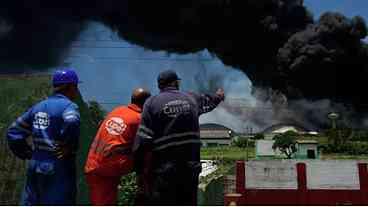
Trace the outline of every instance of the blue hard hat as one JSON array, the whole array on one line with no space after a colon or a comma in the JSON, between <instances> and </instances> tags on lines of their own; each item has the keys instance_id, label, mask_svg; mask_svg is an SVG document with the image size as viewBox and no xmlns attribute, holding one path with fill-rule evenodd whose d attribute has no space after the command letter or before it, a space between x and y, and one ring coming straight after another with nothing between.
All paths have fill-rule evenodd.
<instances>
[{"instance_id":1,"label":"blue hard hat","mask_svg":"<svg viewBox=\"0 0 368 207\"><path fill-rule=\"evenodd\" d=\"M58 69L60 70L56 70L53 75L53 78L52 82L55 87L55 85L68 84L76 84L80 83L78 76L74 70L72 69Z\"/></svg>"}]
</instances>

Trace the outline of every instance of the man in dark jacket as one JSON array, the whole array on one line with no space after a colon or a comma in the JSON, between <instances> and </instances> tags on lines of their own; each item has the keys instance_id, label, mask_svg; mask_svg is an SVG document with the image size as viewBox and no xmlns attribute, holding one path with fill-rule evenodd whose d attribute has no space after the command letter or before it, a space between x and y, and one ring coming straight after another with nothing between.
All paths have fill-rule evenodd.
<instances>
[{"instance_id":1,"label":"man in dark jacket","mask_svg":"<svg viewBox=\"0 0 368 207\"><path fill-rule=\"evenodd\" d=\"M160 73L158 79L159 94L148 99L144 106L141 123L138 129L136 141L134 149L136 153L136 169L139 176L140 196L138 205L197 205L197 198L198 178L201 171L200 154L200 148L201 144L199 130L199 116L216 108L219 103L224 100L224 93L222 89L218 89L215 95L198 94L183 92L179 91L180 80L174 71L168 70Z\"/></svg>"}]
</instances>

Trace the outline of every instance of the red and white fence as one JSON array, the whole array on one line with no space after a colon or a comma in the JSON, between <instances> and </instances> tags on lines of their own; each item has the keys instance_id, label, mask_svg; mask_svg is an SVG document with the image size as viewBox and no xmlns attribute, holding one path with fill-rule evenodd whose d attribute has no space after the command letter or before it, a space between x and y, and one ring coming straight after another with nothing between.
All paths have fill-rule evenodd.
<instances>
[{"instance_id":1,"label":"red and white fence","mask_svg":"<svg viewBox=\"0 0 368 207\"><path fill-rule=\"evenodd\" d=\"M250 162L238 161L236 164L236 194L225 194L225 205L322 205L368 205L368 178L367 161L305 161L283 161L280 160L276 161L248 161Z\"/></svg>"}]
</instances>

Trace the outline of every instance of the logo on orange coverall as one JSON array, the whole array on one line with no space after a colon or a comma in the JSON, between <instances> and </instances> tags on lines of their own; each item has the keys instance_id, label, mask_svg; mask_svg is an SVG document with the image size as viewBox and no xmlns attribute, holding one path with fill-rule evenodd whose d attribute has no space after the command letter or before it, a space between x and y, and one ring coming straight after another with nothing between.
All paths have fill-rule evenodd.
<instances>
[{"instance_id":1,"label":"logo on orange coverall","mask_svg":"<svg viewBox=\"0 0 368 207\"><path fill-rule=\"evenodd\" d=\"M118 117L112 117L106 122L105 127L108 133L115 136L123 134L123 133L127 127L127 126L124 122L124 120Z\"/></svg>"}]
</instances>

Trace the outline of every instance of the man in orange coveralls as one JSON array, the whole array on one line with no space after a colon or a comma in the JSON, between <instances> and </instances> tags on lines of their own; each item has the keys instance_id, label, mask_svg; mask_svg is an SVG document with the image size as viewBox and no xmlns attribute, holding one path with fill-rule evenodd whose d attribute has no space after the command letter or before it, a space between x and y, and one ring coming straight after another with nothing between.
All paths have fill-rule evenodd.
<instances>
[{"instance_id":1,"label":"man in orange coveralls","mask_svg":"<svg viewBox=\"0 0 368 207\"><path fill-rule=\"evenodd\" d=\"M128 106L121 106L116 108L110 113L107 116L100 126L100 127L90 148L85 168L86 179L89 187L91 205L116 205L118 186L121 176L128 174L133 170L133 159L132 150L131 150L138 127L140 123L142 109L145 101L150 96L150 92L142 88L138 88L133 91L131 102Z\"/></svg>"}]
</instances>

